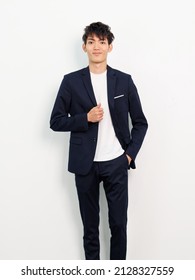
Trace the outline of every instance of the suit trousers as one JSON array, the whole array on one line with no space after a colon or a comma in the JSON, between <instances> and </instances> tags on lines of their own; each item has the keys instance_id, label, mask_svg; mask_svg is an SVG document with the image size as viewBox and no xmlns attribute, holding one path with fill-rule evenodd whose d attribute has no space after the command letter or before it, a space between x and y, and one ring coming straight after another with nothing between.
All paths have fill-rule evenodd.
<instances>
[{"instance_id":1,"label":"suit trousers","mask_svg":"<svg viewBox=\"0 0 195 280\"><path fill-rule=\"evenodd\" d=\"M90 172L86 175L79 175L75 174L75 178L79 202L80 210L84 231L84 236L83 236L85 256L86 260L96 260L100 259L99 223L99 186L101 181L102 181L108 205L108 217L111 234L110 245L110 260L125 260L126 258L127 235L126 231L127 223L128 191L128 160L125 154L122 155L112 160L99 162L93 162Z\"/></svg>"}]
</instances>

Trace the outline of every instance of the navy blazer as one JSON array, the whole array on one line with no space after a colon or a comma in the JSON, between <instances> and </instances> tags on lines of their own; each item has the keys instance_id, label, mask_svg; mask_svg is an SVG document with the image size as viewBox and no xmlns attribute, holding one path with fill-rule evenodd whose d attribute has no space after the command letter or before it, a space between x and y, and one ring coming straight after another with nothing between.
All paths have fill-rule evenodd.
<instances>
[{"instance_id":1,"label":"navy blazer","mask_svg":"<svg viewBox=\"0 0 195 280\"><path fill-rule=\"evenodd\" d=\"M88 173L92 165L96 148L98 133L98 123L89 123L87 120L87 114L93 107L97 105L91 82L89 67L65 75L60 86L51 116L50 123L50 128L55 131L71 131L70 139L69 156L68 170L76 174L84 175ZM148 126L147 121L144 115L136 87L134 84L130 75L107 66L107 88L109 108L115 133L123 149L132 159L129 168L135 168L135 159L144 139ZM129 120L131 120L131 129L130 127Z\"/></svg>"}]
</instances>

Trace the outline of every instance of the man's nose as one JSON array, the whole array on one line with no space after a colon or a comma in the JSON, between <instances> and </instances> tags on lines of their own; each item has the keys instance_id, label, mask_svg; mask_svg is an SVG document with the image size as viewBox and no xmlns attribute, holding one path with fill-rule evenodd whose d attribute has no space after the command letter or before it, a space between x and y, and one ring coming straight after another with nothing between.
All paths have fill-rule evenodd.
<instances>
[{"instance_id":1,"label":"man's nose","mask_svg":"<svg viewBox=\"0 0 195 280\"><path fill-rule=\"evenodd\" d=\"M94 44L94 49L99 49L99 44L100 43L96 42Z\"/></svg>"}]
</instances>

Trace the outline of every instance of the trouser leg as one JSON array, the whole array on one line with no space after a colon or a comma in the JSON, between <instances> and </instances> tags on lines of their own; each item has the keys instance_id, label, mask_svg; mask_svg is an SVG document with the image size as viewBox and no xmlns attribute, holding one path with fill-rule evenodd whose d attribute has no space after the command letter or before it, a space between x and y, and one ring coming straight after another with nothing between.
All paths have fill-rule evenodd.
<instances>
[{"instance_id":1,"label":"trouser leg","mask_svg":"<svg viewBox=\"0 0 195 280\"><path fill-rule=\"evenodd\" d=\"M111 162L110 166L104 166L104 171L106 171L104 175L104 187L107 200L108 204L109 218L109 224L111 232L110 249L110 260L122 260L126 259L127 235L126 231L127 223L127 218L128 196L128 180L127 161L126 157L127 156L123 155Z\"/></svg>"},{"instance_id":2,"label":"trouser leg","mask_svg":"<svg viewBox=\"0 0 195 280\"><path fill-rule=\"evenodd\" d=\"M83 224L84 232L83 240L84 244L85 258L88 260L96 260L100 259L100 255L99 232L99 181L98 176L95 170L95 164L94 164L90 173L84 176L79 175L75 175L78 196L81 216Z\"/></svg>"}]
</instances>

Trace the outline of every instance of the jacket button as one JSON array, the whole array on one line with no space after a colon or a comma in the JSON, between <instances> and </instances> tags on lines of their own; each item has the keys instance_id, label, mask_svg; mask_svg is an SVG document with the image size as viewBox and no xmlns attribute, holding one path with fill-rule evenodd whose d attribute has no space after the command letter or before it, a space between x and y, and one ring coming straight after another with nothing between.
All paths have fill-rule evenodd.
<instances>
[{"instance_id":1,"label":"jacket button","mask_svg":"<svg viewBox=\"0 0 195 280\"><path fill-rule=\"evenodd\" d=\"M93 138L93 142L96 142L96 138Z\"/></svg>"}]
</instances>

